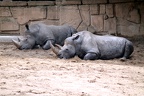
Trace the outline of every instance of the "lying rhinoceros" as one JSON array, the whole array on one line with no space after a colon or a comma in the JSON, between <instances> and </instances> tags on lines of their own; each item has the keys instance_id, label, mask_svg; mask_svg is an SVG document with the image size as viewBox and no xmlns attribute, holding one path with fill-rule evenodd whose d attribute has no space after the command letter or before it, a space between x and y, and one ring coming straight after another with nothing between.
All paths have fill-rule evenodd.
<instances>
[{"instance_id":1,"label":"lying rhinoceros","mask_svg":"<svg viewBox=\"0 0 144 96\"><path fill-rule=\"evenodd\" d=\"M36 47L38 45L39 45L44 49L46 50L50 48L49 41L51 41L53 45L54 44L58 44L62 45L64 44L64 40L68 37L69 37L73 34L76 33L76 29L73 28L73 27L65 25L61 26L48 25L50 26L40 23L36 24L35 24L28 26L30 25L26 25L26 30L27 28L25 39L21 40L22 39L18 39L18 42L17 40L13 40L13 42L17 48L22 50L23 49L32 49Z\"/></svg>"},{"instance_id":2,"label":"lying rhinoceros","mask_svg":"<svg viewBox=\"0 0 144 96\"><path fill-rule=\"evenodd\" d=\"M129 57L132 53L134 48L133 47L133 43L128 40L122 37L118 37L109 35L100 36L92 34L91 32L86 31L82 31L77 33L72 35L72 36L67 38L65 41L64 46L62 47L59 45L55 45L58 47L54 47L50 42L50 45L55 54L60 58L64 58L66 59L74 57L76 55L82 59L87 60L104 59L110 59L117 58L121 58L121 60L125 60L125 59L129 58Z\"/></svg>"}]
</instances>

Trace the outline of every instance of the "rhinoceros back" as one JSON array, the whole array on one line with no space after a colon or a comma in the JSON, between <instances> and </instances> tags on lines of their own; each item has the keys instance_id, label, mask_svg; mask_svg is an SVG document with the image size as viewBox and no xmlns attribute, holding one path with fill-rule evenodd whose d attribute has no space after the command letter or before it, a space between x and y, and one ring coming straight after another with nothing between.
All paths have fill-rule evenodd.
<instances>
[{"instance_id":1,"label":"rhinoceros back","mask_svg":"<svg viewBox=\"0 0 144 96\"><path fill-rule=\"evenodd\" d=\"M77 32L76 29L73 28L73 27L65 25L61 26L57 26L51 25L53 26L49 26L49 27L51 30L53 34L55 39L55 43L58 44L63 45L64 44L64 40L68 37L73 36L71 35Z\"/></svg>"},{"instance_id":2,"label":"rhinoceros back","mask_svg":"<svg viewBox=\"0 0 144 96\"><path fill-rule=\"evenodd\" d=\"M123 56L126 44L126 43L128 40L124 38L112 36L100 36L99 40L98 38L99 41L97 41L99 52L100 50L100 59L109 59L118 58Z\"/></svg>"}]
</instances>

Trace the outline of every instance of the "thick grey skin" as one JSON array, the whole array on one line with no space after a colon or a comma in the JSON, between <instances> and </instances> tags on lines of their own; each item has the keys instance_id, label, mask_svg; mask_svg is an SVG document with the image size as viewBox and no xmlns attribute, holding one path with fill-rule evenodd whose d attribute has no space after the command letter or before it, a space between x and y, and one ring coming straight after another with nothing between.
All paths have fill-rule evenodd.
<instances>
[{"instance_id":1,"label":"thick grey skin","mask_svg":"<svg viewBox=\"0 0 144 96\"><path fill-rule=\"evenodd\" d=\"M50 42L51 40L52 44L58 44L62 45L64 44L64 40L68 37L69 37L73 34L77 32L76 31L73 27L66 25L61 26L47 25L40 23L38 24L34 24L26 27L27 29L26 34L27 34L25 39L20 41L20 46L22 46L18 49L32 49L38 46L39 45L44 49L46 49L44 50L50 49L49 40Z\"/></svg>"},{"instance_id":2,"label":"thick grey skin","mask_svg":"<svg viewBox=\"0 0 144 96\"><path fill-rule=\"evenodd\" d=\"M82 59L87 60L105 59L109 59L120 58L125 59L129 58L129 57L132 53L134 49L133 46L132 42L122 37L119 37L108 35L101 36L95 35L87 31L83 31L79 32L66 39L65 42L64 46L59 50L58 55L59 58L64 58L66 59L74 57L76 55Z\"/></svg>"}]
</instances>

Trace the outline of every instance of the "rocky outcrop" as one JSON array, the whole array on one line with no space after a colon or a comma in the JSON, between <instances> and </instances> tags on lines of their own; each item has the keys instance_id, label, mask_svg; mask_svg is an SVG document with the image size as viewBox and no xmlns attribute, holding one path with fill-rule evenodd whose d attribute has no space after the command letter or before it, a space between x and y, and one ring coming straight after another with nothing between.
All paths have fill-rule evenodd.
<instances>
[{"instance_id":1,"label":"rocky outcrop","mask_svg":"<svg viewBox=\"0 0 144 96\"><path fill-rule=\"evenodd\" d=\"M70 25L77 29L78 31L87 30L93 32L97 34L98 33L113 34L129 36L140 35L144 35L144 4L143 0L58 0L54 1L30 1L28 2L22 1L4 2L0 1L0 34L11 33L11 34L16 33L24 34L25 29L24 25L27 23L33 23L42 22L49 25L61 25L65 24Z\"/></svg>"}]
</instances>

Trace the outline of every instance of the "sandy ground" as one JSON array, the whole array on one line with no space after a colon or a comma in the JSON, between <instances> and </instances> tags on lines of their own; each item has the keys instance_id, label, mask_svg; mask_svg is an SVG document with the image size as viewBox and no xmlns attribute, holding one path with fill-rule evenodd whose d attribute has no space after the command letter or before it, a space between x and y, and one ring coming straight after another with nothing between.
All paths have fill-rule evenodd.
<instances>
[{"instance_id":1,"label":"sandy ground","mask_svg":"<svg viewBox=\"0 0 144 96\"><path fill-rule=\"evenodd\" d=\"M0 44L0 96L144 96L144 40L135 40L133 41L135 49L134 53L132 54L132 58L124 62L120 61L119 59L109 60L102 60L86 61L82 60L77 57L67 60L58 59L51 50L33 49L35 50L18 50L14 45L10 44Z\"/></svg>"}]
</instances>

